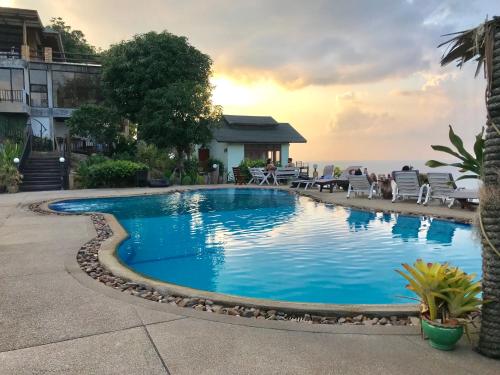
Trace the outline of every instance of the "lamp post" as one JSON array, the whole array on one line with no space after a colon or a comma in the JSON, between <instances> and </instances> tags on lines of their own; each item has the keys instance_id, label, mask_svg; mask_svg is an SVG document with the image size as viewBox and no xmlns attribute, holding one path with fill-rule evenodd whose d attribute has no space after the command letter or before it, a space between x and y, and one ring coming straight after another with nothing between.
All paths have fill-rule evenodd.
<instances>
[{"instance_id":1,"label":"lamp post","mask_svg":"<svg viewBox=\"0 0 500 375\"><path fill-rule=\"evenodd\" d=\"M61 156L59 159L61 174L61 190L64 190L64 168L65 158Z\"/></svg>"},{"instance_id":2,"label":"lamp post","mask_svg":"<svg viewBox=\"0 0 500 375\"><path fill-rule=\"evenodd\" d=\"M212 165L213 171L211 176L214 181L211 181L212 184L217 184L219 179L219 165L215 163Z\"/></svg>"}]
</instances>

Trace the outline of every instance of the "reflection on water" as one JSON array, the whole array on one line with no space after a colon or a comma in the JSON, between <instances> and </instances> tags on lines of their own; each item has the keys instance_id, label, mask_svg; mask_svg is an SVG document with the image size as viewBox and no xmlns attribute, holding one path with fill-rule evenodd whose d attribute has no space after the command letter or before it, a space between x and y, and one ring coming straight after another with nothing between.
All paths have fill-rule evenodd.
<instances>
[{"instance_id":1,"label":"reflection on water","mask_svg":"<svg viewBox=\"0 0 500 375\"><path fill-rule=\"evenodd\" d=\"M468 271L480 274L480 245L472 238L470 226L432 219L393 214L385 214L325 205L281 191L246 189L218 189L154 196L68 201L50 206L55 209L74 212L97 211L113 213L131 236L117 249L119 258L136 271L157 279L195 288L240 296L302 302L349 303L407 303L397 296L411 294L405 288L405 281L393 271L403 263L413 263L418 257L430 261L447 261Z\"/></svg>"},{"instance_id":2,"label":"reflection on water","mask_svg":"<svg viewBox=\"0 0 500 375\"><path fill-rule=\"evenodd\" d=\"M446 221L438 220L432 220L429 228L426 235L427 241L436 243L445 244L451 245L455 231L457 229L457 225Z\"/></svg>"},{"instance_id":3,"label":"reflection on water","mask_svg":"<svg viewBox=\"0 0 500 375\"><path fill-rule=\"evenodd\" d=\"M392 232L395 238L400 238L404 241L406 241L414 239L418 239L420 229L422 221L420 217L408 216L396 214L396 223L392 226Z\"/></svg>"}]
</instances>

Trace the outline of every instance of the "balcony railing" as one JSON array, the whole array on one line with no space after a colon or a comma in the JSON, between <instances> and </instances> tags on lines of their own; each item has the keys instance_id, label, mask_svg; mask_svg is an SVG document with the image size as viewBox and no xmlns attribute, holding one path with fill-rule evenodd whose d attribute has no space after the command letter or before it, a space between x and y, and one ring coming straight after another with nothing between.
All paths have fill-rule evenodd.
<instances>
[{"instance_id":1,"label":"balcony railing","mask_svg":"<svg viewBox=\"0 0 500 375\"><path fill-rule=\"evenodd\" d=\"M4 49L0 49L0 59L19 59L22 57L21 56L19 48L13 47L12 48Z\"/></svg>"},{"instance_id":2,"label":"balcony railing","mask_svg":"<svg viewBox=\"0 0 500 375\"><path fill-rule=\"evenodd\" d=\"M19 102L23 103L24 102L23 98L24 96L24 90L0 90L0 102Z\"/></svg>"},{"instance_id":3,"label":"balcony railing","mask_svg":"<svg viewBox=\"0 0 500 375\"><path fill-rule=\"evenodd\" d=\"M53 51L52 54L52 62L59 63L69 63L92 64L100 64L101 62L99 55L94 55L74 53L65 53ZM30 59L33 61L46 61L46 57L43 49L36 50L30 50Z\"/></svg>"}]
</instances>

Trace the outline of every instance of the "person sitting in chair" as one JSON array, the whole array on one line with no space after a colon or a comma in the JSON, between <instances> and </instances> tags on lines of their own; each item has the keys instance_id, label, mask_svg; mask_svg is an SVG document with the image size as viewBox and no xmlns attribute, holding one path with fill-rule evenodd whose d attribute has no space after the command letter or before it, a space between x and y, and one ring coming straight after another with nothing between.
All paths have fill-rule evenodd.
<instances>
[{"instance_id":1,"label":"person sitting in chair","mask_svg":"<svg viewBox=\"0 0 500 375\"><path fill-rule=\"evenodd\" d=\"M290 168L294 168L295 167L295 163L293 163L293 159L292 158L288 158L288 163L287 161L286 167Z\"/></svg>"},{"instance_id":2,"label":"person sitting in chair","mask_svg":"<svg viewBox=\"0 0 500 375\"><path fill-rule=\"evenodd\" d=\"M269 158L266 162L266 166L265 168L267 172L274 172L276 169L276 167L272 161L273 160Z\"/></svg>"}]
</instances>

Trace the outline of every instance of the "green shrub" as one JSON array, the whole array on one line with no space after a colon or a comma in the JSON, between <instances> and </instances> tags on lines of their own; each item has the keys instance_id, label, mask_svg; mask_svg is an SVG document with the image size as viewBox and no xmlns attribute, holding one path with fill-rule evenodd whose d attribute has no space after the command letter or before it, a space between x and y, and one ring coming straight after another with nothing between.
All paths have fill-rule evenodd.
<instances>
[{"instance_id":1,"label":"green shrub","mask_svg":"<svg viewBox=\"0 0 500 375\"><path fill-rule=\"evenodd\" d=\"M165 150L159 149L153 144L148 144L142 140L137 143L136 160L148 166L152 178L160 178L166 174L170 174L174 170L176 162L169 157L169 153Z\"/></svg>"},{"instance_id":2,"label":"green shrub","mask_svg":"<svg viewBox=\"0 0 500 375\"><path fill-rule=\"evenodd\" d=\"M192 184L192 180L190 176L187 175L182 178L182 185L190 185Z\"/></svg>"},{"instance_id":3,"label":"green shrub","mask_svg":"<svg viewBox=\"0 0 500 375\"><path fill-rule=\"evenodd\" d=\"M136 176L138 172L147 170L147 166L143 164L125 160L108 160L104 162L95 164L88 167L86 178L84 185L89 188L108 187L119 187L136 186Z\"/></svg>"},{"instance_id":4,"label":"green shrub","mask_svg":"<svg viewBox=\"0 0 500 375\"><path fill-rule=\"evenodd\" d=\"M204 185L205 184L205 180L204 176L198 175L196 179L196 184L200 185Z\"/></svg>"},{"instance_id":5,"label":"green shrub","mask_svg":"<svg viewBox=\"0 0 500 375\"><path fill-rule=\"evenodd\" d=\"M197 176L199 171L199 162L197 158L190 158L183 161L184 170L183 174L185 174L191 176Z\"/></svg>"},{"instance_id":6,"label":"green shrub","mask_svg":"<svg viewBox=\"0 0 500 375\"><path fill-rule=\"evenodd\" d=\"M240 163L239 167L242 174L248 182L251 179L251 175L249 171L249 168L262 168L266 166L266 162L263 160L255 160L245 159Z\"/></svg>"}]
</instances>

